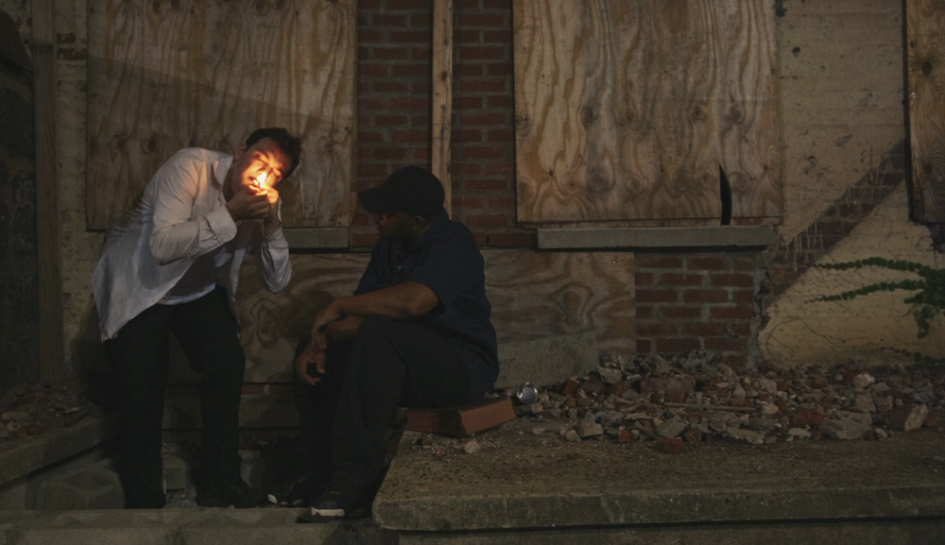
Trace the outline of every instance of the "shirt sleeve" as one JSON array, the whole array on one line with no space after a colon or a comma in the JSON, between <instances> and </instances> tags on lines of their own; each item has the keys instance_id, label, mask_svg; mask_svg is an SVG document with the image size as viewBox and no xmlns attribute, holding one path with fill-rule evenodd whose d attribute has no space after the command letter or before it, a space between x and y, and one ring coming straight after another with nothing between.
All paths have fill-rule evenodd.
<instances>
[{"instance_id":1,"label":"shirt sleeve","mask_svg":"<svg viewBox=\"0 0 945 545\"><path fill-rule=\"evenodd\" d=\"M285 239L281 225L281 199L279 205L280 219L276 228L270 232L262 222L255 222L259 227L258 243L254 252L256 259L257 269L260 279L270 292L276 293L282 291L288 284L291 277L292 268L287 240Z\"/></svg>"},{"instance_id":2,"label":"shirt sleeve","mask_svg":"<svg viewBox=\"0 0 945 545\"><path fill-rule=\"evenodd\" d=\"M384 276L381 270L382 255L381 248L381 244L387 243L383 238L375 244L372 250L371 258L364 272L354 293L356 295L378 290L385 287Z\"/></svg>"},{"instance_id":3,"label":"shirt sleeve","mask_svg":"<svg viewBox=\"0 0 945 545\"><path fill-rule=\"evenodd\" d=\"M193 217L194 205L199 197L202 174L196 163L178 155L165 163L155 175L154 230L150 238L150 247L155 260L162 265L181 259L199 256L219 247L236 236L237 227L225 206L220 206L203 215Z\"/></svg>"},{"instance_id":4,"label":"shirt sleeve","mask_svg":"<svg viewBox=\"0 0 945 545\"><path fill-rule=\"evenodd\" d=\"M434 292L444 307L449 307L463 291L482 282L484 264L482 256L471 234L461 226L452 236L448 236L427 248L421 262L409 275L407 279L424 285Z\"/></svg>"}]
</instances>

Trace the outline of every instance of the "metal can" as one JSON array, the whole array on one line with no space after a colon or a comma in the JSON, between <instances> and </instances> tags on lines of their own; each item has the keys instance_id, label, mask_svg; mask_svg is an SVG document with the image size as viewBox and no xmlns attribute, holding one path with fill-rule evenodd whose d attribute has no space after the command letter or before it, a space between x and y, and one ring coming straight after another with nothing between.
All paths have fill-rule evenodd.
<instances>
[{"instance_id":1,"label":"metal can","mask_svg":"<svg viewBox=\"0 0 945 545\"><path fill-rule=\"evenodd\" d=\"M531 382L525 382L515 391L515 396L519 403L526 405L532 404L537 399L538 391L536 387Z\"/></svg>"}]
</instances>

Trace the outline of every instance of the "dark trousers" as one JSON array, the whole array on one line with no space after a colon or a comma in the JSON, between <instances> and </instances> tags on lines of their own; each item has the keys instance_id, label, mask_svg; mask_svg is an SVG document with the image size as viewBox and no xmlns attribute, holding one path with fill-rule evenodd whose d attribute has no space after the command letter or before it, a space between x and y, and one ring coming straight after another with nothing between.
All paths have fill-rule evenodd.
<instances>
[{"instance_id":1,"label":"dark trousers","mask_svg":"<svg viewBox=\"0 0 945 545\"><path fill-rule=\"evenodd\" d=\"M317 474L331 471L331 486L361 493L371 489L382 475L386 448L385 432L395 407L444 407L469 403L468 373L462 359L444 338L421 324L373 315L365 320L352 341L329 346L327 353L326 376L314 387L295 380L296 403L299 410L301 443L311 449L311 472Z\"/></svg>"},{"instance_id":2,"label":"dark trousers","mask_svg":"<svg viewBox=\"0 0 945 545\"><path fill-rule=\"evenodd\" d=\"M230 311L226 290L218 286L213 292L195 301L178 305L154 305L123 326L116 337L105 342L106 352L119 377L119 412L121 467L121 479L127 508L158 508L164 505L162 452L162 421L168 370L168 351L169 335L172 331L185 352L191 367L202 375L199 385L201 413L204 429L201 462L202 471L197 476L197 486L230 486L239 478L238 438L239 428L238 415L245 361L238 335L238 324Z\"/></svg>"}]
</instances>

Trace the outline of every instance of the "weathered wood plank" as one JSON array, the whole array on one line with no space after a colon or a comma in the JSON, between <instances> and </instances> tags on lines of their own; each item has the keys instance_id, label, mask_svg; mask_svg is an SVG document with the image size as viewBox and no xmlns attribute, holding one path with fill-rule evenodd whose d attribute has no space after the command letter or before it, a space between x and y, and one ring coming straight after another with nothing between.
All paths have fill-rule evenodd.
<instances>
[{"instance_id":1,"label":"weathered wood plank","mask_svg":"<svg viewBox=\"0 0 945 545\"><path fill-rule=\"evenodd\" d=\"M62 266L57 169L56 134L56 110L55 31L53 11L53 0L34 0L32 4L35 132L36 144L36 174L37 246L39 277L39 348L40 380L52 382L65 374L63 314Z\"/></svg>"},{"instance_id":2,"label":"weathered wood plank","mask_svg":"<svg viewBox=\"0 0 945 545\"><path fill-rule=\"evenodd\" d=\"M500 342L530 340L564 334L594 332L600 346L628 354L635 352L634 275L633 255L625 253L593 252L581 253L541 253L526 251L485 251L487 292L493 307L493 320ZM290 365L295 345L309 330L318 311L335 298L352 293L369 259L367 254L325 254L321 255L292 255L293 278L288 288L279 294L271 294L261 285L251 264L244 267L239 286L238 309L247 361L246 382L282 382L291 379Z\"/></svg>"},{"instance_id":3,"label":"weathered wood plank","mask_svg":"<svg viewBox=\"0 0 945 545\"><path fill-rule=\"evenodd\" d=\"M917 221L931 223L945 223L945 87L945 11L945 3L922 0L907 0L907 40L908 100L912 162L912 217Z\"/></svg>"},{"instance_id":4,"label":"weathered wood plank","mask_svg":"<svg viewBox=\"0 0 945 545\"><path fill-rule=\"evenodd\" d=\"M101 230L112 225L162 162L182 147L199 146L232 153L255 127L280 125L303 138L303 162L293 180L282 187L284 223L296 227L348 226L355 207L353 192L355 131L356 13L354 0L281 0L277 2L241 2L237 5L206 0L111 0L89 4L89 83L88 227Z\"/></svg>"},{"instance_id":5,"label":"weathered wood plank","mask_svg":"<svg viewBox=\"0 0 945 545\"><path fill-rule=\"evenodd\" d=\"M433 100L431 118L432 123L431 162L431 170L443 183L445 194L445 208L450 214L452 198L450 168L452 97L452 54L453 44L452 27L453 9L452 0L434 0L433 9L432 73L433 91Z\"/></svg>"},{"instance_id":6,"label":"weathered wood plank","mask_svg":"<svg viewBox=\"0 0 945 545\"><path fill-rule=\"evenodd\" d=\"M733 224L748 218L774 218L781 217L780 154L773 3L750 0L656 0L572 2L564 0L514 0L518 210L520 223L699 219L718 224L722 211L719 168L724 169L731 187Z\"/></svg>"}]
</instances>

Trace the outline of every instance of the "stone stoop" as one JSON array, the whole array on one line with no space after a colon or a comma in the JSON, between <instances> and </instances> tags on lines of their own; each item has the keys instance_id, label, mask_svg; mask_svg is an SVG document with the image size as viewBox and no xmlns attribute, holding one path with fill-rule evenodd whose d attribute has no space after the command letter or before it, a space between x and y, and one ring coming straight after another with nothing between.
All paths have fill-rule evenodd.
<instances>
[{"instance_id":1,"label":"stone stoop","mask_svg":"<svg viewBox=\"0 0 945 545\"><path fill-rule=\"evenodd\" d=\"M572 544L717 544L722 545L826 543L833 545L899 544L940 544L945 531L945 434L931 430L898 435L881 442L827 440L797 442L758 446L727 441L687 446L681 453L668 454L642 442L626 445L601 440L568 443L507 426L475 437L477 449L459 448L463 441L405 435L372 508L379 527L398 532L399 545Z\"/></svg>"},{"instance_id":2,"label":"stone stoop","mask_svg":"<svg viewBox=\"0 0 945 545\"><path fill-rule=\"evenodd\" d=\"M369 519L313 524L299 524L294 521L301 510L295 509L183 509L141 510L27 511L0 511L0 545L258 545L396 545L396 534L381 529Z\"/></svg>"}]
</instances>

